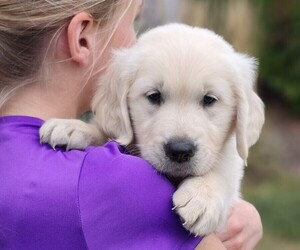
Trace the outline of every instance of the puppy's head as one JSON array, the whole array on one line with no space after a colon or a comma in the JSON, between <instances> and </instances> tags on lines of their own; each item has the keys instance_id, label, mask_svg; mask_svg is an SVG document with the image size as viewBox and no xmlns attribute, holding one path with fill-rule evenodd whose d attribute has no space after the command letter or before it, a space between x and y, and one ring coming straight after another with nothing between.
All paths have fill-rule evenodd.
<instances>
[{"instance_id":1,"label":"puppy's head","mask_svg":"<svg viewBox=\"0 0 300 250\"><path fill-rule=\"evenodd\" d=\"M142 36L134 47L126 50L117 52L110 67L102 80L93 103L93 107L100 127L107 135L125 145L135 139L143 157L155 166L160 171L176 176L199 175L206 173L220 160L229 142L235 139L237 151L242 159L246 161L249 147L258 139L264 120L263 104L253 90L256 74L256 64L255 60L244 55L236 53L231 46L220 37L209 30L189 27L185 25L173 24L153 29Z\"/></svg>"}]
</instances>

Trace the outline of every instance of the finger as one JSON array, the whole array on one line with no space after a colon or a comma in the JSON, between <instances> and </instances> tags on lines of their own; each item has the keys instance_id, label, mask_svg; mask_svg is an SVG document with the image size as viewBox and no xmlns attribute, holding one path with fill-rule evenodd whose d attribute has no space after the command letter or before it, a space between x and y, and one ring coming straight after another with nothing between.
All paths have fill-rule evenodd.
<instances>
[{"instance_id":1,"label":"finger","mask_svg":"<svg viewBox=\"0 0 300 250\"><path fill-rule=\"evenodd\" d=\"M243 231L241 233L224 241L222 241L227 250L242 250L240 249L247 250L251 250L255 249L255 248L262 237L262 235L258 234L250 236L248 235Z\"/></svg>"},{"instance_id":2,"label":"finger","mask_svg":"<svg viewBox=\"0 0 300 250\"><path fill-rule=\"evenodd\" d=\"M242 236L240 235L238 235L234 237L222 242L224 246L225 246L227 250L242 250L240 249L246 250L245 245L245 243Z\"/></svg>"},{"instance_id":3,"label":"finger","mask_svg":"<svg viewBox=\"0 0 300 250\"><path fill-rule=\"evenodd\" d=\"M237 221L231 218L230 218L226 224L222 231L216 233L216 234L222 242L225 241L229 240L237 235L238 235L242 232L243 228L241 224Z\"/></svg>"}]
</instances>

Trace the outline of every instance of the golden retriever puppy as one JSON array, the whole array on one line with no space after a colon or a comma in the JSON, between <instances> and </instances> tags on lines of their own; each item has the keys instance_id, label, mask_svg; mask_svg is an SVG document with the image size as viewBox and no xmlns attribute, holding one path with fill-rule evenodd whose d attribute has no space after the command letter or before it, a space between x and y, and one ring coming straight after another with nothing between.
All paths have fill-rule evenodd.
<instances>
[{"instance_id":1,"label":"golden retriever puppy","mask_svg":"<svg viewBox=\"0 0 300 250\"><path fill-rule=\"evenodd\" d=\"M94 117L90 124L77 120L49 120L40 130L42 142L48 142L54 146L65 144L69 148L84 148L90 144L100 144L111 138L123 145L135 144L138 148L141 156L161 172L183 180L174 194L173 199L174 207L182 219L184 227L197 235L205 235L221 228L226 220L231 206L239 197L240 184L243 173L243 167L246 162L249 147L257 141L264 121L264 105L253 89L256 77L256 61L248 56L235 52L233 48L219 36L207 29L195 28L181 24L172 24L156 28L142 35L134 47L115 52L113 60L105 75L99 83L99 87L92 103Z\"/></svg>"}]
</instances>

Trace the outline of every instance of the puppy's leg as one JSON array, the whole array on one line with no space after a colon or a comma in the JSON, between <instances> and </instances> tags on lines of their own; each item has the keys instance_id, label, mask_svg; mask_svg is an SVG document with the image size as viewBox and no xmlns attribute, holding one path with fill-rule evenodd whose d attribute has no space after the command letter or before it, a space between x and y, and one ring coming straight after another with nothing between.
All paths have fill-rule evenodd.
<instances>
[{"instance_id":1,"label":"puppy's leg","mask_svg":"<svg viewBox=\"0 0 300 250\"><path fill-rule=\"evenodd\" d=\"M54 148L59 145L60 146L64 146L68 149L84 149L90 145L101 145L105 140L103 135L97 127L93 120L91 123L86 123L80 120L74 119L51 119L45 123L40 129L40 139L41 143L48 143Z\"/></svg>"},{"instance_id":2,"label":"puppy's leg","mask_svg":"<svg viewBox=\"0 0 300 250\"><path fill-rule=\"evenodd\" d=\"M192 177L185 179L173 196L173 202L177 212L183 220L183 226L188 230L196 235L207 235L219 229L223 226L227 218L230 206L233 202L234 196L238 197L238 193L233 191L233 187L226 181L222 175L212 172L211 172L204 176Z\"/></svg>"}]
</instances>

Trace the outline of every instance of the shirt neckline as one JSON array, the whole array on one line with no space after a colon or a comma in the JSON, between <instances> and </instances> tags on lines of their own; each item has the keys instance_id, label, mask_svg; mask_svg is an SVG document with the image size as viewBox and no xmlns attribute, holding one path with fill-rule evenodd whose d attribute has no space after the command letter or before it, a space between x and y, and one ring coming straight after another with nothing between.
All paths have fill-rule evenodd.
<instances>
[{"instance_id":1,"label":"shirt neckline","mask_svg":"<svg viewBox=\"0 0 300 250\"><path fill-rule=\"evenodd\" d=\"M45 121L37 117L26 116L22 116L13 115L9 116L0 116L0 123L28 123L40 125L44 123Z\"/></svg>"}]
</instances>

